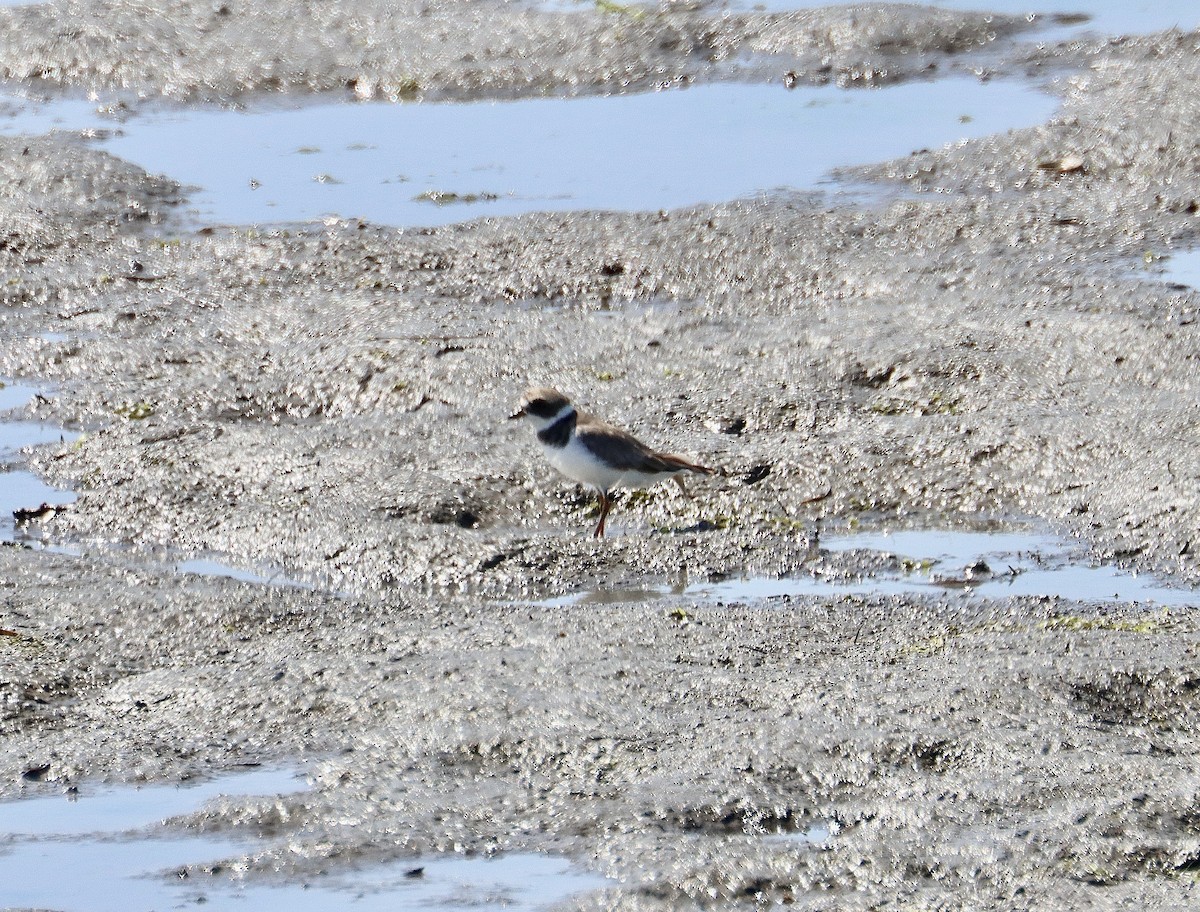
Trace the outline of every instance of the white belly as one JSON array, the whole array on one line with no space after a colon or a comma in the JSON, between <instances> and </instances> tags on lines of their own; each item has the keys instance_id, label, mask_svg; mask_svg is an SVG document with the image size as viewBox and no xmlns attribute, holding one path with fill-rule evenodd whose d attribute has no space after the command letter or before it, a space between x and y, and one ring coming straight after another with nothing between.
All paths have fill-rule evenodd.
<instances>
[{"instance_id":1,"label":"white belly","mask_svg":"<svg viewBox=\"0 0 1200 912\"><path fill-rule=\"evenodd\" d=\"M624 473L619 482L620 486L636 489L646 488L674 476L677 472L646 473L634 471Z\"/></svg>"},{"instance_id":2,"label":"white belly","mask_svg":"<svg viewBox=\"0 0 1200 912\"><path fill-rule=\"evenodd\" d=\"M614 469L601 462L572 436L565 447L542 446L547 459L562 474L579 483L593 487L600 491L607 491L621 484L625 473Z\"/></svg>"}]
</instances>

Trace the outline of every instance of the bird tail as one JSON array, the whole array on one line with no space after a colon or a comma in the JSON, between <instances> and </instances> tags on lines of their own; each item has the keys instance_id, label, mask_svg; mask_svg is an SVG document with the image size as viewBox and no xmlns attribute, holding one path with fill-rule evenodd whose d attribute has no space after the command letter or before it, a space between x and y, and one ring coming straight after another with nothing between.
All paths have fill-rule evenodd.
<instances>
[{"instance_id":1,"label":"bird tail","mask_svg":"<svg viewBox=\"0 0 1200 912\"><path fill-rule=\"evenodd\" d=\"M704 475L715 475L717 470L697 464L677 455L664 453L657 454L664 467L663 471L688 471Z\"/></svg>"}]
</instances>

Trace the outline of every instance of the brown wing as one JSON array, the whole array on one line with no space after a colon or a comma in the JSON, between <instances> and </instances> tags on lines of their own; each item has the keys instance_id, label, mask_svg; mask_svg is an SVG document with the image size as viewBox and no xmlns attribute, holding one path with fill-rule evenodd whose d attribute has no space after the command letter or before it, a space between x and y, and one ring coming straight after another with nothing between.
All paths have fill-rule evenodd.
<instances>
[{"instance_id":1,"label":"brown wing","mask_svg":"<svg viewBox=\"0 0 1200 912\"><path fill-rule=\"evenodd\" d=\"M637 471L649 474L664 472L692 471L704 474L713 474L713 470L693 463L679 456L655 451L627 432L621 429L588 415L581 415L576 428L576 435L585 446L616 469L624 471Z\"/></svg>"}]
</instances>

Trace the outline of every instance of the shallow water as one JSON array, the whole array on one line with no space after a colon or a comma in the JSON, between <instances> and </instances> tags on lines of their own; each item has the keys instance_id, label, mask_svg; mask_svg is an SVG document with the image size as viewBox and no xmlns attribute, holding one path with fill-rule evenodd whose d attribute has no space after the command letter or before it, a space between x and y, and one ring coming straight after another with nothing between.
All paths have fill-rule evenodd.
<instances>
[{"instance_id":1,"label":"shallow water","mask_svg":"<svg viewBox=\"0 0 1200 912\"><path fill-rule=\"evenodd\" d=\"M824 541L822 546L832 551L862 549L896 554L918 562L933 561L927 572L914 572L916 585L926 587L968 584L970 593L980 597L1045 596L1076 600L1109 600L1121 602L1148 602L1165 606L1200 604L1200 593L1167 585L1148 575L1137 575L1112 566L1093 564L1077 542L1044 533L965 532L944 530L913 530L845 536ZM974 575L969 581L962 571L983 560L990 569L990 575Z\"/></svg>"},{"instance_id":2,"label":"shallow water","mask_svg":"<svg viewBox=\"0 0 1200 912\"><path fill-rule=\"evenodd\" d=\"M53 794L0 803L0 833L9 836L70 836L103 833L116 834L134 831L195 810L206 802L219 796L281 795L302 792L309 789L301 771L294 769L252 769L212 779L173 785L115 786L86 787L69 795Z\"/></svg>"},{"instance_id":3,"label":"shallow water","mask_svg":"<svg viewBox=\"0 0 1200 912\"><path fill-rule=\"evenodd\" d=\"M1046 0L1040 3L1029 0L927 0L929 5L961 10L982 10L1010 15L1044 14L1086 14L1087 21L1068 28L1057 26L1053 28L1055 40L1085 33L1108 35L1127 35L1142 34L1174 27L1190 29L1200 24L1200 6L1193 0ZM1030 38L1044 38L1042 33L1031 33Z\"/></svg>"},{"instance_id":4,"label":"shallow water","mask_svg":"<svg viewBox=\"0 0 1200 912\"><path fill-rule=\"evenodd\" d=\"M1158 274L1164 281L1187 286L1194 289L1200 289L1200 248L1189 250L1175 251L1160 262L1160 269Z\"/></svg>"},{"instance_id":5,"label":"shallow water","mask_svg":"<svg viewBox=\"0 0 1200 912\"><path fill-rule=\"evenodd\" d=\"M46 103L12 98L0 103L13 116L0 118L0 134L37 133L57 128L85 131L111 153L194 188L189 210L192 224L261 224L306 221L334 215L399 226L434 226L485 216L586 209L652 210L731 200L781 190L831 189L830 171L1045 121L1056 109L1057 101L1019 82L950 77L872 89L722 84L621 96L444 104L328 101L291 108L262 104L247 112L212 109L151 108L119 122L98 114L96 104L73 98ZM1093 32L1122 34L1200 25L1200 8L1191 0L1159 3L1092 0L1039 10L1088 14L1087 23L1038 30L1039 41ZM1025 0L945 0L934 5L1024 15L1039 8ZM746 4L779 11L805 6L784 0ZM561 8L594 9L594 5L554 0Z\"/></svg>"},{"instance_id":6,"label":"shallow water","mask_svg":"<svg viewBox=\"0 0 1200 912\"><path fill-rule=\"evenodd\" d=\"M192 558L175 564L175 572L204 576L218 576L258 585L269 585L311 589L315 587L287 577L281 572L262 573L234 566L214 558Z\"/></svg>"},{"instance_id":7,"label":"shallow water","mask_svg":"<svg viewBox=\"0 0 1200 912\"><path fill-rule=\"evenodd\" d=\"M229 579L250 585L321 592L336 598L349 597L347 592L335 588L325 580L289 575L283 568L256 562L250 567L240 565L235 558L209 553L205 556L185 557L186 552L170 547L143 548L102 541L57 541L50 537L41 535L37 523L19 528L16 541L32 550L75 557L82 557L114 563L126 569L135 569ZM74 498L75 494L55 490L42 485L41 489L55 496ZM0 503L4 503L3 476L0 476ZM28 506L29 498L21 498L18 506Z\"/></svg>"},{"instance_id":8,"label":"shallow water","mask_svg":"<svg viewBox=\"0 0 1200 912\"><path fill-rule=\"evenodd\" d=\"M771 834L765 837L769 840L787 843L796 843L818 845L826 843L836 836L840 829L839 825L834 821L818 823L804 829L791 832Z\"/></svg>"},{"instance_id":9,"label":"shallow water","mask_svg":"<svg viewBox=\"0 0 1200 912\"><path fill-rule=\"evenodd\" d=\"M1011 596L1045 596L1071 600L1153 604L1163 606L1200 605L1200 592L1169 586L1146 575L1136 575L1108 565L1093 565L1078 543L1040 532L970 532L946 530L915 530L848 535L821 540L820 548L827 551L873 551L902 557L906 572L847 581L833 580L810 574L791 577L751 577L673 587L589 590L543 601L543 605L639 602L681 596L719 603L760 601L802 595L891 595L960 592L966 598L1001 598ZM975 568L982 560L987 569Z\"/></svg>"},{"instance_id":10,"label":"shallow water","mask_svg":"<svg viewBox=\"0 0 1200 912\"><path fill-rule=\"evenodd\" d=\"M60 128L97 130L96 143L114 155L197 188L189 203L193 218L202 223L249 224L311 220L332 214L394 225L438 225L483 216L585 209L654 210L730 200L783 189L810 190L827 184L831 169L876 161L1047 120L1058 101L1019 82L958 77L871 89L723 84L622 96L465 103L342 102L249 111L160 109L129 118L116 129L85 102L25 103L19 116L0 124L3 133Z\"/></svg>"},{"instance_id":11,"label":"shallow water","mask_svg":"<svg viewBox=\"0 0 1200 912\"><path fill-rule=\"evenodd\" d=\"M24 419L17 412L30 404L38 393L38 388L30 385L0 381L0 460L10 458L23 448L51 443L67 443L78 439L78 434L48 423Z\"/></svg>"},{"instance_id":12,"label":"shallow water","mask_svg":"<svg viewBox=\"0 0 1200 912\"><path fill-rule=\"evenodd\" d=\"M0 381L0 413L7 412L27 405L36 394L37 390L32 386L11 381Z\"/></svg>"},{"instance_id":13,"label":"shallow water","mask_svg":"<svg viewBox=\"0 0 1200 912\"><path fill-rule=\"evenodd\" d=\"M342 908L371 912L476 908L515 910L540 909L583 891L598 889L608 884L602 877L574 870L565 859L528 854L502 855L492 859L445 856L411 859L287 883L259 883L197 873L179 874L189 866L210 865L262 850L270 844L249 838L189 836L161 821L192 812L217 796L279 796L308 789L296 770L255 770L187 786L103 787L75 796L49 796L0 803L0 897L5 907L52 908L68 912L126 912L131 909L167 909L201 905L212 912L287 908L291 912L322 912Z\"/></svg>"},{"instance_id":14,"label":"shallow water","mask_svg":"<svg viewBox=\"0 0 1200 912\"><path fill-rule=\"evenodd\" d=\"M74 493L53 488L43 482L32 473L21 468L20 452L23 448L45 444L64 443L77 439L79 435L56 426L15 417L13 413L27 405L38 392L34 386L16 383L5 383L0 388L0 541L11 541L24 535L17 527L13 515L14 510L33 508L43 504L62 505L73 503L76 499Z\"/></svg>"}]
</instances>

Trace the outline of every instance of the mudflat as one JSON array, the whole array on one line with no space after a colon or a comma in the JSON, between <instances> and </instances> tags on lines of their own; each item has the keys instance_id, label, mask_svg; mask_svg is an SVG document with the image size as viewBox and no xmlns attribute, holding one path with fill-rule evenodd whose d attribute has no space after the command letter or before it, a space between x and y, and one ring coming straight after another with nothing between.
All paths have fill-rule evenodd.
<instances>
[{"instance_id":1,"label":"mudflat","mask_svg":"<svg viewBox=\"0 0 1200 912\"><path fill-rule=\"evenodd\" d=\"M72 553L1 547L0 795L11 798L79 783L161 781L307 757L315 788L271 805L228 803L195 816L200 826L276 836L247 866L302 878L331 867L438 851L561 852L614 879L613 888L571 900L579 908L670 910L781 903L808 909L1188 907L1200 861L1200 782L1195 771L1199 625L1191 608L1037 596L976 598L966 590L713 599L687 585L755 575L851 580L912 572L901 555L822 548L821 535L879 528L1007 529L1034 522L1082 540L1093 558L1190 586L1198 580L1197 295L1151 268L1194 242L1200 199L1200 35L1177 32L1041 46L1017 40L1026 22L903 6L720 16L704 9L559 13L513 3L227 4L71 2L0 10L3 71L54 91L124 91L133 117L146 96L251 104L268 92L439 98L590 94L740 77L871 83L960 69L1038 78L1063 101L1050 123L856 170L880 192L858 203L800 194L662 212L541 214L406 231L358 222L182 230L171 221L187 190L61 134L0 139L2 374L49 384L24 415L85 431L80 442L33 451L31 467L80 499L39 528ZM550 383L648 441L723 469L684 495L669 485L618 502L606 541L591 540L587 496L551 474L525 430L504 421L525 386ZM210 552L277 578L270 584L175 573L178 560ZM606 601L604 591L657 588L656 597Z\"/></svg>"}]
</instances>

